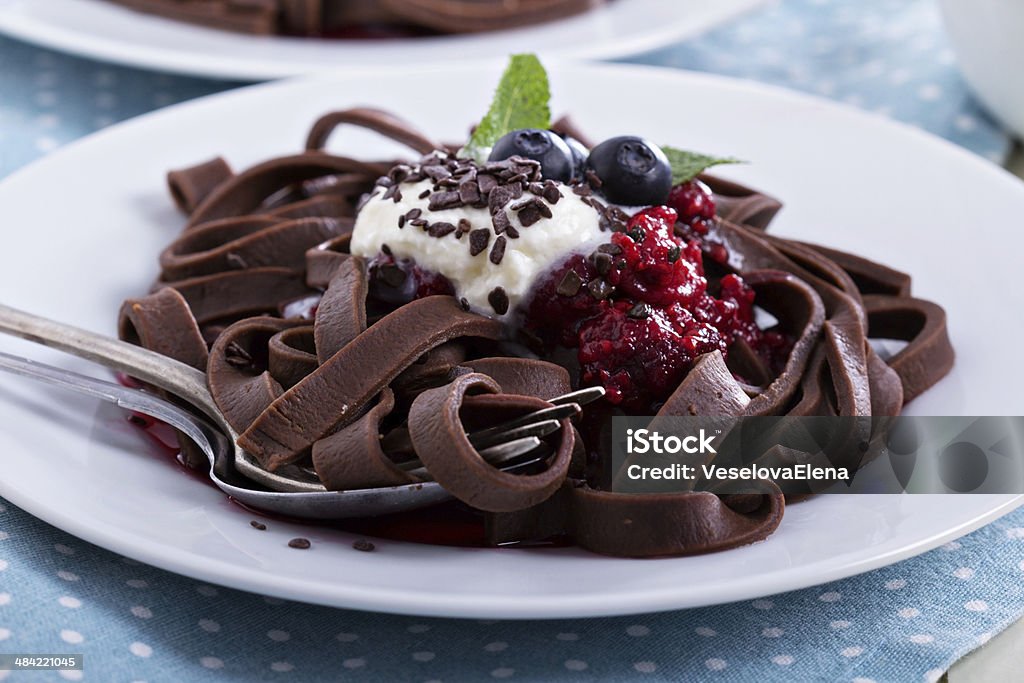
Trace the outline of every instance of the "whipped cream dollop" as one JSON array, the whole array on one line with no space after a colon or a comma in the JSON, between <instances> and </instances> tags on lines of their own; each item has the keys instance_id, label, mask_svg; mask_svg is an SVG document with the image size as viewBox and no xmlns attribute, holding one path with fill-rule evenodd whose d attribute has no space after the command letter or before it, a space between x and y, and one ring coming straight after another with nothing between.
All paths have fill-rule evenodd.
<instances>
[{"instance_id":1,"label":"whipped cream dollop","mask_svg":"<svg viewBox=\"0 0 1024 683\"><path fill-rule=\"evenodd\" d=\"M507 318L529 294L537 280L574 253L587 251L608 238L602 231L601 216L590 197L577 195L569 185L539 179L539 167L523 160L505 164L470 165L466 160L450 161L423 168L431 172L424 179L421 168L412 169L408 180L377 186L358 211L350 247L351 253L371 259L386 250L397 259L412 259L421 268L443 275L454 285L456 298L464 299L473 310L489 316ZM501 305L494 306L497 291Z\"/></svg>"}]
</instances>

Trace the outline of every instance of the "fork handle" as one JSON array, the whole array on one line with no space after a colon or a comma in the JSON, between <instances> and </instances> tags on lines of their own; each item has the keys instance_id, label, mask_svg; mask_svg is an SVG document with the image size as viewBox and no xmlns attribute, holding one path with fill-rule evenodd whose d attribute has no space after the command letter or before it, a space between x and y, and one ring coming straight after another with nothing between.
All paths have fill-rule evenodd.
<instances>
[{"instance_id":1,"label":"fork handle","mask_svg":"<svg viewBox=\"0 0 1024 683\"><path fill-rule=\"evenodd\" d=\"M207 388L205 373L175 360L135 345L0 304L0 332L8 334L71 354L118 371L181 397L198 408L222 427L223 418L217 409Z\"/></svg>"}]
</instances>

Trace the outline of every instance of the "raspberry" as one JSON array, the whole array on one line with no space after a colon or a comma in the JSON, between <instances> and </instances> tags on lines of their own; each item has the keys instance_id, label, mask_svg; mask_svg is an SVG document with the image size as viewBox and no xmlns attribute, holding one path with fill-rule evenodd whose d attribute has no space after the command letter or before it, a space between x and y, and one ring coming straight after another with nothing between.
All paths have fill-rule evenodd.
<instances>
[{"instance_id":1,"label":"raspberry","mask_svg":"<svg viewBox=\"0 0 1024 683\"><path fill-rule=\"evenodd\" d=\"M676 211L681 222L691 227L697 235L706 235L715 216L716 208L711 189L704 183L695 179L675 186L670 190L667 204Z\"/></svg>"},{"instance_id":2,"label":"raspberry","mask_svg":"<svg viewBox=\"0 0 1024 683\"><path fill-rule=\"evenodd\" d=\"M587 284L596 277L597 273L592 264L583 256L578 254L570 257L557 267L535 288L525 315L524 327L547 344L560 344L567 347L576 347L578 326L581 321L596 314L599 309L599 303L589 291Z\"/></svg>"},{"instance_id":3,"label":"raspberry","mask_svg":"<svg viewBox=\"0 0 1024 683\"><path fill-rule=\"evenodd\" d=\"M628 222L626 232L612 235L611 242L623 251L606 279L623 294L636 300L658 306L666 306L674 302L691 304L703 296L706 288L699 246L695 243L682 244L674 234L676 211L666 207L654 207L638 213Z\"/></svg>"}]
</instances>

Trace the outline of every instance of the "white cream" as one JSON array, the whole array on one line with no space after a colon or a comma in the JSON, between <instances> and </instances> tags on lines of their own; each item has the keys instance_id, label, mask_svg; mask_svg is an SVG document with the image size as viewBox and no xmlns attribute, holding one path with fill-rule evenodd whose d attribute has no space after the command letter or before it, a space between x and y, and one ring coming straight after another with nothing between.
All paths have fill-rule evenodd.
<instances>
[{"instance_id":1,"label":"white cream","mask_svg":"<svg viewBox=\"0 0 1024 683\"><path fill-rule=\"evenodd\" d=\"M442 274L452 282L458 297L465 298L475 311L495 317L487 296L497 287L503 288L509 299L509 316L530 292L536 280L547 273L571 254L587 250L608 239L602 233L597 212L567 187L559 185L563 197L550 207L552 214L550 219L543 218L529 227L523 227L516 212L503 208L520 237L507 239L504 257L498 265L490 262L489 253L497 238L494 233L488 208L463 207L434 211L428 210L429 198L420 199L419 195L433 186L430 180L401 184L401 200L383 199L383 188L376 189L357 216L351 241L351 253L368 258L378 255L385 243L397 259L411 258L422 268ZM488 248L471 257L468 234L457 240L454 232L442 237L432 237L419 227L408 225L399 229L398 219L413 209L420 209L428 223L445 222L457 225L461 219L469 220L472 229L486 228L492 231Z\"/></svg>"}]
</instances>

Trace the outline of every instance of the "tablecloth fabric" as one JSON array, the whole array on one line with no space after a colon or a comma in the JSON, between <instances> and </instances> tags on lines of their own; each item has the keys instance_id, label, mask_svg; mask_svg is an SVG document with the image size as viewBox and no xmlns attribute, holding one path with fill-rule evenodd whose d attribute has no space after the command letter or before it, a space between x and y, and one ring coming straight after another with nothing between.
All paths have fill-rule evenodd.
<instances>
[{"instance_id":1,"label":"tablecloth fabric","mask_svg":"<svg viewBox=\"0 0 1024 683\"><path fill-rule=\"evenodd\" d=\"M886 568L815 588L732 605L622 618L521 622L411 618L307 606L202 584L135 562L78 540L0 501L0 652L84 652L85 671L0 673L0 680L181 681L450 681L477 680L550 681L936 681L950 664L1024 614L1024 511L1020 511L944 547ZM698 38L624 61L690 68L756 79L825 95L924 127L997 162L1007 154L1010 139L970 100L930 0L784 0ZM0 38L0 177L67 142L133 115L242 84L165 75L90 62Z\"/></svg>"}]
</instances>

